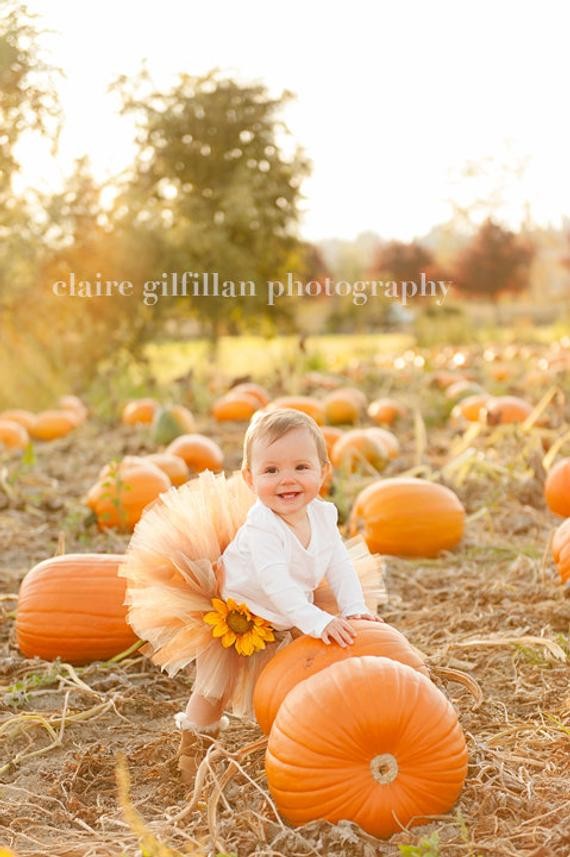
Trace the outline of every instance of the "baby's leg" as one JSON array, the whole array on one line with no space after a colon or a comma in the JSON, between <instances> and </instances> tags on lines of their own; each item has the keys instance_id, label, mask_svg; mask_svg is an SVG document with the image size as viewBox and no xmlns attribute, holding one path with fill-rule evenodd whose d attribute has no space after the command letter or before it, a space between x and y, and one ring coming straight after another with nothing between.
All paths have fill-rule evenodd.
<instances>
[{"instance_id":1,"label":"baby's leg","mask_svg":"<svg viewBox=\"0 0 570 857\"><path fill-rule=\"evenodd\" d=\"M185 710L176 715L176 721L178 726L182 731L178 755L178 767L185 782L192 783L196 771L210 744L217 738L221 728L227 727L227 719L222 717L226 698L217 699L213 697L208 697L194 689Z\"/></svg>"},{"instance_id":2,"label":"baby's leg","mask_svg":"<svg viewBox=\"0 0 570 857\"><path fill-rule=\"evenodd\" d=\"M188 720L192 722L198 732L202 728L217 724L224 710L224 700L205 697L195 691L191 695L185 711Z\"/></svg>"}]
</instances>

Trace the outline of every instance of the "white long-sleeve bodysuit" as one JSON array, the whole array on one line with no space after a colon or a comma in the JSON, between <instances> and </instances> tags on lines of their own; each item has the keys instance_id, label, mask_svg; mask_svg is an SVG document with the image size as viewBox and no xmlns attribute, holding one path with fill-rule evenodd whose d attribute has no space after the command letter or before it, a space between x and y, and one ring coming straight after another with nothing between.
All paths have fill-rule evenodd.
<instances>
[{"instance_id":1,"label":"white long-sleeve bodysuit","mask_svg":"<svg viewBox=\"0 0 570 857\"><path fill-rule=\"evenodd\" d=\"M308 547L304 548L295 534L281 518L258 500L249 511L245 522L223 554L224 582L222 596L246 604L253 613L269 621L277 631L295 627L312 637L320 637L325 627L333 617L313 604L313 592L325 576L328 581L343 616L370 612L365 604L361 586L337 527L337 508L331 503L316 498L307 507L311 530L311 538Z\"/></svg>"}]
</instances>

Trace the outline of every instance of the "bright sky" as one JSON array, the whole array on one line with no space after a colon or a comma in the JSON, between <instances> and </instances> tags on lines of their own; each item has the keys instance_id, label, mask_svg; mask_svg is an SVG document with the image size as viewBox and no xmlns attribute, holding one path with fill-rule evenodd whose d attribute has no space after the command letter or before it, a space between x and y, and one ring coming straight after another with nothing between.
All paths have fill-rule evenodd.
<instances>
[{"instance_id":1,"label":"bright sky","mask_svg":"<svg viewBox=\"0 0 570 857\"><path fill-rule=\"evenodd\" d=\"M96 177L104 179L125 168L132 156L132 124L118 114L116 100L105 89L120 74L136 74L144 57L157 84L167 87L180 71L198 75L216 66L242 80L262 80L274 94L288 88L298 96L283 118L313 163L313 175L305 184L303 235L312 240L334 237L351 238L369 229L387 238L411 239L450 217L449 199L485 193L489 185L465 188L456 181L465 162L490 157L528 161L523 178L509 181L503 215L515 226L528 199L533 220L558 226L563 214L570 215L569 181L570 125L567 114L570 55L567 47L570 9L566 0L546 0L523 3L512 0L311 0L201 0L27 0L28 9L40 16L38 23L55 32L44 40L52 62L63 69L67 78L59 86L66 121L57 165L40 146L27 143L21 150L26 182L45 189L57 188L74 158L89 153Z\"/></svg>"}]
</instances>

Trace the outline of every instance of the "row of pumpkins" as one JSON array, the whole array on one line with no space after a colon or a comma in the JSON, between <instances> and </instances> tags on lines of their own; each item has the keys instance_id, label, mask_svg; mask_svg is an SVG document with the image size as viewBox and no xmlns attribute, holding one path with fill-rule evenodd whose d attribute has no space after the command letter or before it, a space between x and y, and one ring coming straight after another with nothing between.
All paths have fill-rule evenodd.
<instances>
[{"instance_id":1,"label":"row of pumpkins","mask_svg":"<svg viewBox=\"0 0 570 857\"><path fill-rule=\"evenodd\" d=\"M365 394L355 387L342 387L331 391L322 400L312 396L283 396L273 400L265 388L252 382L237 385L215 401L212 408L212 415L217 422L247 422L258 409L266 407L294 407L309 413L319 425L352 425L358 423L364 414L377 426L390 425L407 413L408 407L395 398L378 398L368 404ZM13 409L0 412L0 445L13 449L24 449L31 440L49 441L66 436L86 419L87 409L77 396L68 395L60 398L56 409L35 413L21 409ZM469 421L484 421L491 425L525 421L532 411L531 405L523 399L513 396L491 396L474 382L450 373L435 375L435 383L442 388L450 401L457 402L450 415L453 424ZM152 424L152 438L159 444L166 444L182 432L191 433L196 431L194 417L184 406L175 405L164 408L153 398L143 398L128 402L122 411L121 420L124 425Z\"/></svg>"},{"instance_id":2,"label":"row of pumpkins","mask_svg":"<svg viewBox=\"0 0 570 857\"><path fill-rule=\"evenodd\" d=\"M431 681L423 657L398 630L386 623L351 620L356 634L352 647L328 646L320 640L303 635L282 649L265 666L254 688L254 710L261 729L269 736L266 755L266 772L270 791L282 815L295 826L316 819L355 821L374 836L387 837L405 825L425 822L427 816L448 812L460 794L467 771L466 742L455 711L443 693ZM53 659L58 656L75 665L112 657L138 641L126 620L125 579L117 575L123 555L71 554L46 559L29 572L22 583L17 610L16 629L18 645L24 655Z\"/></svg>"},{"instance_id":3,"label":"row of pumpkins","mask_svg":"<svg viewBox=\"0 0 570 857\"><path fill-rule=\"evenodd\" d=\"M102 528L132 529L148 504L172 485L178 486L205 469L220 473L224 466L224 454L217 442L197 432L193 414L182 405L162 407L152 398L129 401L122 412L123 424L152 423L155 442L167 445L164 451L144 456L127 456L119 463L104 466L84 499ZM336 426L357 422L367 406L366 396L355 387L342 387L331 391L322 401L310 396L287 396L271 400L269 392L259 384L243 383L232 388L214 404L214 416L220 420L248 420L261 408L292 407L310 414L322 428L333 467L344 471L371 470L379 472L400 453L397 437L383 426L390 425L406 414L406 406L394 398L375 399L366 409L375 426L342 430ZM351 533L362 531L371 549L382 553L422 556L432 556L459 543L464 527L464 509L454 493L433 483L399 478L374 482L356 498L349 525ZM533 412L530 404L513 396L492 397L468 379L451 372L438 372L433 380L452 400L459 399L451 414L454 421L523 422ZM86 419L88 409L77 396L63 396L58 403L59 409L38 414L17 410L0 413L0 440L10 445L13 433L22 444L30 435L46 439L71 430ZM570 518L570 458L563 458L548 471L543 492L549 509L562 517ZM563 581L570 577L567 555L568 524L561 525L553 540L553 556Z\"/></svg>"},{"instance_id":4,"label":"row of pumpkins","mask_svg":"<svg viewBox=\"0 0 570 857\"><path fill-rule=\"evenodd\" d=\"M101 527L132 530L147 505L172 485L177 486L203 470L223 471L224 452L212 438L196 432L193 414L180 404L161 408L154 399L129 401L123 412L124 424L153 423L158 443L169 442L164 451L144 456L128 456L118 463L104 466L84 499ZM371 550L385 554L420 556L428 557L456 546L462 538L465 514L459 499L447 488L419 479L393 478L374 482L362 491L355 501L349 523L349 533L362 532ZM406 407L394 399L378 399L368 407L369 416L380 425L343 430L334 425L323 425L323 415L330 422L342 421L349 423L359 417L366 405L366 397L359 389L347 387L334 390L322 402L309 396L281 397L271 401L268 392L258 384L240 384L219 400L227 408L237 406L239 411L222 411L233 419L249 418L260 408L292 407L310 414L320 424L334 469L353 472L362 469L379 472L400 453L397 436L379 424L391 424L406 413ZM533 410L529 404L511 397L500 397L490 405L486 392L466 396L458 405L464 420L479 419L483 410L495 423L498 412L506 422L526 419ZM570 518L570 458L563 458L548 471L544 488L546 502L552 513ZM565 521L553 539L553 556L563 581L570 577L567 541L570 526ZM68 413L68 424L77 425L86 418L87 409L78 397L68 396L60 400L61 412L44 412L48 414ZM468 392L471 382L448 373L436 379L439 386ZM25 412L11 412L17 417ZM250 410L243 410L245 402Z\"/></svg>"}]
</instances>

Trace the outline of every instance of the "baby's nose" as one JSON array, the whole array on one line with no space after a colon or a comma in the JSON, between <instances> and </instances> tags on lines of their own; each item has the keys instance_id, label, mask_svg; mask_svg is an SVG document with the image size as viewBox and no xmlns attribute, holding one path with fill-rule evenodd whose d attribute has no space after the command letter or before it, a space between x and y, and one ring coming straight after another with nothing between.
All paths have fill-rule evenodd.
<instances>
[{"instance_id":1,"label":"baby's nose","mask_svg":"<svg viewBox=\"0 0 570 857\"><path fill-rule=\"evenodd\" d=\"M295 474L293 471L285 470L282 473L281 477L281 481L285 483L295 482Z\"/></svg>"}]
</instances>

